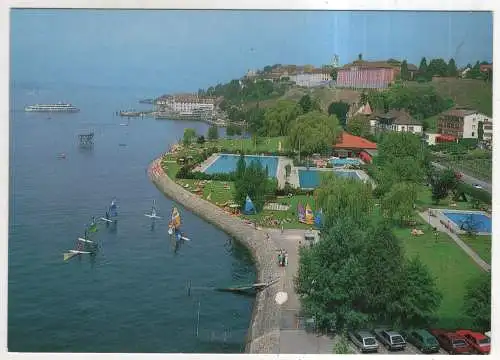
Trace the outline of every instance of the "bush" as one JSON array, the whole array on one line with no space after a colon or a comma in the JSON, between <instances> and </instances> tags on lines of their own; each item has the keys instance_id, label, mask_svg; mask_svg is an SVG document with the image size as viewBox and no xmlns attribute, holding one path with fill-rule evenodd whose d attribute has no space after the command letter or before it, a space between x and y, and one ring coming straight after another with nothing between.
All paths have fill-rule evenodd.
<instances>
[{"instance_id":1,"label":"bush","mask_svg":"<svg viewBox=\"0 0 500 360\"><path fill-rule=\"evenodd\" d=\"M462 192L474 198L475 199L487 204L491 205L492 201L492 197L490 193L486 191L481 189L477 189L470 185L465 183L460 183L457 188L457 192Z\"/></svg>"}]
</instances>

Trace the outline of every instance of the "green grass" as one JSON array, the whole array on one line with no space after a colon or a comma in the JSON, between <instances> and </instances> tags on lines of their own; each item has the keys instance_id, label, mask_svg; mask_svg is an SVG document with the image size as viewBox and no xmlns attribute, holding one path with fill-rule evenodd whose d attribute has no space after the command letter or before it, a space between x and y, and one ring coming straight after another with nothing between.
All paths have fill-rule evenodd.
<instances>
[{"instance_id":1,"label":"green grass","mask_svg":"<svg viewBox=\"0 0 500 360\"><path fill-rule=\"evenodd\" d=\"M422 210L429 208L442 208L462 210L474 210L474 205L472 201L465 202L453 201L451 196L441 200L438 204L433 203L432 197L431 188L427 187L423 185L418 185L418 192L417 199L415 203L418 208ZM457 204L454 207L449 204Z\"/></svg>"},{"instance_id":2,"label":"green grass","mask_svg":"<svg viewBox=\"0 0 500 360\"><path fill-rule=\"evenodd\" d=\"M470 235L464 234L458 236L479 255L483 260L489 264L491 264L492 256L491 249L492 235Z\"/></svg>"},{"instance_id":3,"label":"green grass","mask_svg":"<svg viewBox=\"0 0 500 360\"><path fill-rule=\"evenodd\" d=\"M465 328L469 325L462 310L463 298L465 293L467 281L479 275L482 271L464 251L454 243L452 239L446 234L439 232L436 239L430 226L420 225L419 227L424 231L424 235L416 236L411 236L411 229L396 228L394 231L395 235L402 241L406 255L410 257L419 256L420 260L428 267L431 274L435 277L437 286L443 297L442 302L437 314L439 318L438 327L448 328L461 327Z\"/></svg>"},{"instance_id":4,"label":"green grass","mask_svg":"<svg viewBox=\"0 0 500 360\"><path fill-rule=\"evenodd\" d=\"M290 198L288 197L280 197L271 202L290 205L289 211L273 211L265 210L256 215L245 215L243 217L252 221L256 221L258 225L265 227L280 228L282 220L286 220L283 224L284 229L307 229L311 227L311 225L303 224L298 221L297 208L298 203L301 202L304 207L309 203L314 213L316 212L315 201L313 196L309 197L305 195L296 195ZM278 220L278 224L273 224L270 219Z\"/></svg>"}]
</instances>

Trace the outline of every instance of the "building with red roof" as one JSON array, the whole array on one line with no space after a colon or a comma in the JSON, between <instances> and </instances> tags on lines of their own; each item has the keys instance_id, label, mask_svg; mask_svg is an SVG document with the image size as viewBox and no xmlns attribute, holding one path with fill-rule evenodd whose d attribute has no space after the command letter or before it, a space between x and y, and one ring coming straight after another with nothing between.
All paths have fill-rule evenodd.
<instances>
[{"instance_id":1,"label":"building with red roof","mask_svg":"<svg viewBox=\"0 0 500 360\"><path fill-rule=\"evenodd\" d=\"M344 131L340 136L335 145L333 145L333 155L337 157L357 157L361 158L364 162L371 162L373 153L377 148L377 144L358 136L356 136Z\"/></svg>"}]
</instances>

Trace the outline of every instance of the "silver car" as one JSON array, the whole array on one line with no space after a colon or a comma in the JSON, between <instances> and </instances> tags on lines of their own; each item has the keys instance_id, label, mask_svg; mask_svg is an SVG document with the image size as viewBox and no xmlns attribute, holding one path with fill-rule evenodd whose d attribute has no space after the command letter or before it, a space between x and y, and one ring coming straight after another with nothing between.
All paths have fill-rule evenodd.
<instances>
[{"instance_id":1,"label":"silver car","mask_svg":"<svg viewBox=\"0 0 500 360\"><path fill-rule=\"evenodd\" d=\"M361 331L349 332L349 337L352 342L358 347L361 352L377 352L379 345L375 338L373 334L368 331L360 330Z\"/></svg>"}]
</instances>

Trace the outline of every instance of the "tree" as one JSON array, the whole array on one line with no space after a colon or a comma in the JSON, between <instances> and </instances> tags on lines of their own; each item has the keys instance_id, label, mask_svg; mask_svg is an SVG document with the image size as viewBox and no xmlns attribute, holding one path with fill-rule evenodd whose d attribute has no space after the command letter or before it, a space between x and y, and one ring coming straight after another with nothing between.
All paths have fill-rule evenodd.
<instances>
[{"instance_id":1,"label":"tree","mask_svg":"<svg viewBox=\"0 0 500 360\"><path fill-rule=\"evenodd\" d=\"M447 72L448 76L452 77L456 77L458 74L457 67L454 59L452 58L451 58L448 63L447 68Z\"/></svg>"},{"instance_id":2,"label":"tree","mask_svg":"<svg viewBox=\"0 0 500 360\"><path fill-rule=\"evenodd\" d=\"M244 154L242 153L239 158L237 164L235 174L236 180L238 180L242 179L245 173L246 169L246 164Z\"/></svg>"},{"instance_id":3,"label":"tree","mask_svg":"<svg viewBox=\"0 0 500 360\"><path fill-rule=\"evenodd\" d=\"M427 78L427 69L428 71L427 61L425 57L424 56L421 60L419 67L418 73L422 76L426 78Z\"/></svg>"},{"instance_id":4,"label":"tree","mask_svg":"<svg viewBox=\"0 0 500 360\"><path fill-rule=\"evenodd\" d=\"M368 102L368 94L363 90L361 94L360 95L360 102L363 106L364 105Z\"/></svg>"},{"instance_id":5,"label":"tree","mask_svg":"<svg viewBox=\"0 0 500 360\"><path fill-rule=\"evenodd\" d=\"M228 125L226 128L226 136L230 137L235 135L234 127L232 125Z\"/></svg>"},{"instance_id":6,"label":"tree","mask_svg":"<svg viewBox=\"0 0 500 360\"><path fill-rule=\"evenodd\" d=\"M440 307L442 296L437 288L435 280L430 273L427 267L417 257L404 261L401 277L404 281L399 281L397 286L395 295L396 301L390 304L389 311L393 317L391 320L403 328L426 328L436 320L436 312Z\"/></svg>"},{"instance_id":7,"label":"tree","mask_svg":"<svg viewBox=\"0 0 500 360\"><path fill-rule=\"evenodd\" d=\"M267 168L263 168L261 164L257 161L253 161L246 167L242 175L241 172L242 168L237 164L234 201L242 208L244 207L246 196L249 196L252 200L257 212L261 211L264 205L266 192L267 194L270 189Z\"/></svg>"},{"instance_id":8,"label":"tree","mask_svg":"<svg viewBox=\"0 0 500 360\"><path fill-rule=\"evenodd\" d=\"M332 102L328 108L328 114L331 115L335 115L339 120L342 127L345 127L346 125L347 114L349 110L350 105L342 101L339 102Z\"/></svg>"},{"instance_id":9,"label":"tree","mask_svg":"<svg viewBox=\"0 0 500 360\"><path fill-rule=\"evenodd\" d=\"M303 115L304 114L313 111L321 111L321 106L318 99L317 98L313 99L312 100L310 96L311 95L307 94L300 99L299 104L302 110Z\"/></svg>"},{"instance_id":10,"label":"tree","mask_svg":"<svg viewBox=\"0 0 500 360\"><path fill-rule=\"evenodd\" d=\"M264 115L263 127L266 136L286 136L288 133L292 122L301 114L302 110L298 103L290 100L278 100L274 106L266 109Z\"/></svg>"},{"instance_id":11,"label":"tree","mask_svg":"<svg viewBox=\"0 0 500 360\"><path fill-rule=\"evenodd\" d=\"M404 182L393 184L388 193L385 194L381 203L381 207L384 213L388 218L393 219L397 218L402 224L405 220L409 220L414 213L414 204L417 198L417 191L414 183Z\"/></svg>"},{"instance_id":12,"label":"tree","mask_svg":"<svg viewBox=\"0 0 500 360\"><path fill-rule=\"evenodd\" d=\"M464 297L464 310L467 315L480 330L485 331L491 330L491 279L490 274L483 273L476 278L474 278L468 283L466 293Z\"/></svg>"},{"instance_id":13,"label":"tree","mask_svg":"<svg viewBox=\"0 0 500 360\"><path fill-rule=\"evenodd\" d=\"M315 190L316 202L318 207L323 209L324 224L333 223L335 219L339 219L348 218L358 224L364 224L372 213L374 203L371 185L357 180L344 178L326 173L321 180L321 186Z\"/></svg>"},{"instance_id":14,"label":"tree","mask_svg":"<svg viewBox=\"0 0 500 360\"><path fill-rule=\"evenodd\" d=\"M354 117L350 118L347 124L346 130L350 133L357 136L365 136L370 133L370 124L368 118L362 115L355 115Z\"/></svg>"},{"instance_id":15,"label":"tree","mask_svg":"<svg viewBox=\"0 0 500 360\"><path fill-rule=\"evenodd\" d=\"M437 76L446 77L448 72L448 66L445 61L441 58L437 58L439 59L432 59L429 63L427 69L427 74L430 79L433 76Z\"/></svg>"},{"instance_id":16,"label":"tree","mask_svg":"<svg viewBox=\"0 0 500 360\"><path fill-rule=\"evenodd\" d=\"M209 127L207 136L210 142L211 141L218 139L219 135L218 134L218 130L217 126L213 125Z\"/></svg>"},{"instance_id":17,"label":"tree","mask_svg":"<svg viewBox=\"0 0 500 360\"><path fill-rule=\"evenodd\" d=\"M202 135L200 135L197 139L197 143L201 145L205 143L205 137Z\"/></svg>"},{"instance_id":18,"label":"tree","mask_svg":"<svg viewBox=\"0 0 500 360\"><path fill-rule=\"evenodd\" d=\"M444 199L448 197L449 193L458 189L459 182L456 176L454 171L451 169L446 169L442 170L435 170L430 172L429 182L432 188L432 198L437 205L440 200Z\"/></svg>"},{"instance_id":19,"label":"tree","mask_svg":"<svg viewBox=\"0 0 500 360\"><path fill-rule=\"evenodd\" d=\"M300 116L291 124L287 139L290 147L298 150L300 147L300 152L305 154L322 153L330 152L332 147L340 133L340 127L335 116L329 116L323 113L317 111L313 111Z\"/></svg>"},{"instance_id":20,"label":"tree","mask_svg":"<svg viewBox=\"0 0 500 360\"><path fill-rule=\"evenodd\" d=\"M408 69L408 65L406 60L404 60L401 64L401 79L404 81L408 81L410 78L410 74Z\"/></svg>"},{"instance_id":21,"label":"tree","mask_svg":"<svg viewBox=\"0 0 500 360\"><path fill-rule=\"evenodd\" d=\"M183 142L184 146L189 146L196 137L196 132L194 129L190 128L185 128L184 131L183 138Z\"/></svg>"},{"instance_id":22,"label":"tree","mask_svg":"<svg viewBox=\"0 0 500 360\"><path fill-rule=\"evenodd\" d=\"M330 225L327 232L322 232L322 240L310 249L304 248L300 250L299 268L295 283L295 288L301 299L301 304L305 312L314 316L318 328L329 329L339 332L347 328L358 328L368 321L368 314L364 313L362 307L356 304L363 304L366 298L364 291L367 283L364 278L364 270L360 256L363 246L362 242L364 238L362 229L349 218L337 218Z\"/></svg>"}]
</instances>

